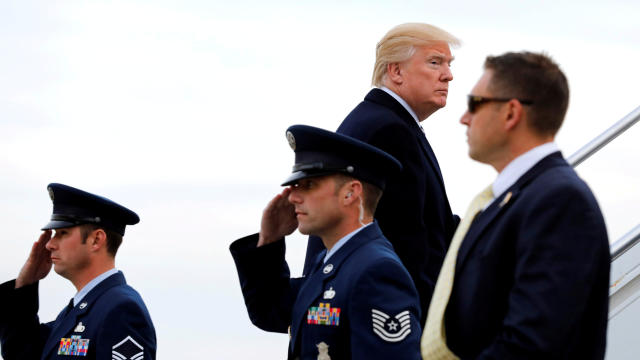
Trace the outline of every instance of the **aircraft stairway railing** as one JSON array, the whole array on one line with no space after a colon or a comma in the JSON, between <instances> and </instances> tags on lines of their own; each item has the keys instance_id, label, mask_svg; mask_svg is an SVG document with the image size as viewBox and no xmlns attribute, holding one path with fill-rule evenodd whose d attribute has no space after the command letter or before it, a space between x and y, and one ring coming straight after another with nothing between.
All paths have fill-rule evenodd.
<instances>
[{"instance_id":1,"label":"aircraft stairway railing","mask_svg":"<svg viewBox=\"0 0 640 360\"><path fill-rule=\"evenodd\" d=\"M606 359L617 360L636 359L640 358L640 342L636 341L640 323L640 272L640 223L610 245L611 261L611 271L609 295L609 305ZM584 161L634 125L640 120L640 107L638 107L590 142L581 148L566 160L575 168ZM640 191L640 183L637 187Z\"/></svg>"}]
</instances>

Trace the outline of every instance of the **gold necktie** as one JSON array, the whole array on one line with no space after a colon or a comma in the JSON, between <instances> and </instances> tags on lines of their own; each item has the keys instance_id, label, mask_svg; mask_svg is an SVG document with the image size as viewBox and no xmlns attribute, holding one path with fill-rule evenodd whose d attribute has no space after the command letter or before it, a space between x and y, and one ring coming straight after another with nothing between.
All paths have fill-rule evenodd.
<instances>
[{"instance_id":1,"label":"gold necktie","mask_svg":"<svg viewBox=\"0 0 640 360\"><path fill-rule=\"evenodd\" d=\"M450 351L446 344L446 338L444 326L444 315L451 293L453 283L456 261L459 248L472 222L475 217L493 197L492 186L490 185L476 196L471 203L464 217L457 228L452 240L436 283L433 296L429 308L426 323L421 341L421 351L423 360L445 360L458 359L457 355Z\"/></svg>"}]
</instances>

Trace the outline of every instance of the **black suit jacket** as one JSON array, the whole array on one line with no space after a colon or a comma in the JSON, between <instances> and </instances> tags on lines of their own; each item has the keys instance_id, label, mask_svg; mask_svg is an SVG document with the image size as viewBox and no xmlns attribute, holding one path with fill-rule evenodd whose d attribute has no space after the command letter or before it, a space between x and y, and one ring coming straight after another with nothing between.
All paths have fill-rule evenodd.
<instances>
[{"instance_id":1,"label":"black suit jacket","mask_svg":"<svg viewBox=\"0 0 640 360\"><path fill-rule=\"evenodd\" d=\"M392 155L402 163L403 169L399 175L390 179L387 184L377 209L375 216L384 234L390 241L399 257L409 272L418 290L422 310L421 323L423 327L434 285L453 234L459 221L458 217L453 215L448 200L438 162L425 136L414 119L401 104L383 90L373 88L364 99L343 121L337 132L356 138L379 148ZM321 240L310 236L305 263L304 273L307 274L318 253L324 249Z\"/></svg>"},{"instance_id":2,"label":"black suit jacket","mask_svg":"<svg viewBox=\"0 0 640 360\"><path fill-rule=\"evenodd\" d=\"M541 160L474 220L459 250L452 293L445 315L445 325L448 347L463 359L603 359L605 353L610 256L605 224L596 200L587 186L557 151Z\"/></svg>"}]
</instances>

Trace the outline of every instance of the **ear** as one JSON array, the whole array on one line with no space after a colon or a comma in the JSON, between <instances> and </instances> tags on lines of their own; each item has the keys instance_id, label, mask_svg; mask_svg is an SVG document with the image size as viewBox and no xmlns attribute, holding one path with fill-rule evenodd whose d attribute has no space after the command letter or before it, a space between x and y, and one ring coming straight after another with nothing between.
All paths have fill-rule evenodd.
<instances>
[{"instance_id":1,"label":"ear","mask_svg":"<svg viewBox=\"0 0 640 360\"><path fill-rule=\"evenodd\" d=\"M103 229L96 229L90 234L87 240L90 246L92 251L98 251L101 249L107 249L107 235Z\"/></svg>"},{"instance_id":2,"label":"ear","mask_svg":"<svg viewBox=\"0 0 640 360\"><path fill-rule=\"evenodd\" d=\"M507 110L505 122L505 130L511 131L517 127L520 123L524 121L523 119L524 115L524 110L522 104L516 99L511 99L507 104Z\"/></svg>"},{"instance_id":3,"label":"ear","mask_svg":"<svg viewBox=\"0 0 640 360\"><path fill-rule=\"evenodd\" d=\"M387 65L387 78L392 84L399 85L403 83L403 72L400 63L395 62L397 63L391 63Z\"/></svg>"},{"instance_id":4,"label":"ear","mask_svg":"<svg viewBox=\"0 0 640 360\"><path fill-rule=\"evenodd\" d=\"M362 195L362 185L360 181L356 180L353 180L346 183L340 191L340 195L342 202L344 206L349 206L354 203L359 203L359 199Z\"/></svg>"}]
</instances>

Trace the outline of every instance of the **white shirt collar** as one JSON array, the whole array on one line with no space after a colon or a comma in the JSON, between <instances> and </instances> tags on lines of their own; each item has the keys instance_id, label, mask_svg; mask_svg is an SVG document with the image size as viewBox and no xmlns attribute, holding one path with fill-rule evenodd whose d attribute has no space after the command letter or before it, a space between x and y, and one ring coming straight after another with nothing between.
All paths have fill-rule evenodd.
<instances>
[{"instance_id":1,"label":"white shirt collar","mask_svg":"<svg viewBox=\"0 0 640 360\"><path fill-rule=\"evenodd\" d=\"M384 86L379 88L384 91L394 98L397 101L409 112L414 119L420 128L420 123L416 113L412 110L408 103L398 95L387 87Z\"/></svg>"},{"instance_id":2,"label":"white shirt collar","mask_svg":"<svg viewBox=\"0 0 640 360\"><path fill-rule=\"evenodd\" d=\"M94 288L101 282L112 275L119 271L115 268L107 271L98 276L93 279L88 283L74 296L73 301L75 306Z\"/></svg>"},{"instance_id":3,"label":"white shirt collar","mask_svg":"<svg viewBox=\"0 0 640 360\"><path fill-rule=\"evenodd\" d=\"M532 149L512 160L498 175L492 186L494 197L494 199L498 197L510 187L523 175L542 159L555 152L559 151L558 146L553 142L548 142Z\"/></svg>"},{"instance_id":4,"label":"white shirt collar","mask_svg":"<svg viewBox=\"0 0 640 360\"><path fill-rule=\"evenodd\" d=\"M348 234L342 238L329 250L327 252L324 258L323 263L326 263L329 258L338 251L338 249L342 247L346 242L360 231L368 226L369 226L374 223L372 222L363 226L362 226Z\"/></svg>"}]
</instances>

